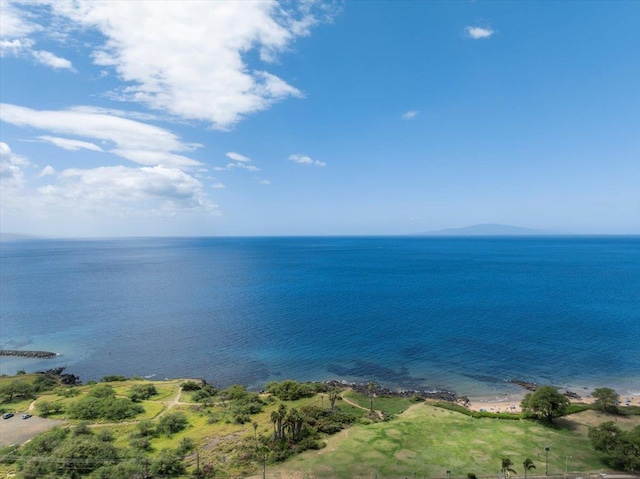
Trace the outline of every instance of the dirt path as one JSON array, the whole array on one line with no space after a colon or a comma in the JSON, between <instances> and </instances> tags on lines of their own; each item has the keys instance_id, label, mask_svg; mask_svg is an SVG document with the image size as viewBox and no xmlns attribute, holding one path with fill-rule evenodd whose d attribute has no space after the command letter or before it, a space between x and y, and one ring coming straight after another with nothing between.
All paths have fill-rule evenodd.
<instances>
[{"instance_id":1,"label":"dirt path","mask_svg":"<svg viewBox=\"0 0 640 479\"><path fill-rule=\"evenodd\" d=\"M352 401L347 398L342 394L340 394L340 398L341 397L343 401L352 406L362 410L369 411L369 408L364 407ZM378 410L374 410L374 413L376 413L380 419L384 419L384 416L382 411Z\"/></svg>"},{"instance_id":2,"label":"dirt path","mask_svg":"<svg viewBox=\"0 0 640 479\"><path fill-rule=\"evenodd\" d=\"M154 418L159 418L166 414L171 409L177 405L184 404L189 404L180 402L182 391L182 387L178 385L178 389L175 395L167 400L163 401L159 401L166 407Z\"/></svg>"}]
</instances>

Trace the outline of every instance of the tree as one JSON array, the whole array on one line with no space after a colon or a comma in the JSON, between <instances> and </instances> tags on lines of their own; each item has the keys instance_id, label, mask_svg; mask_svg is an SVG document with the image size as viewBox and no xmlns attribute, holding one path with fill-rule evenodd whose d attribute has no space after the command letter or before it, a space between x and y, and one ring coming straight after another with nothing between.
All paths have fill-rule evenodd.
<instances>
[{"instance_id":1,"label":"tree","mask_svg":"<svg viewBox=\"0 0 640 479\"><path fill-rule=\"evenodd\" d=\"M256 446L256 452L258 449L258 445L257 430L259 426L259 424L258 423L254 421L252 425L254 430L254 434Z\"/></svg>"},{"instance_id":2,"label":"tree","mask_svg":"<svg viewBox=\"0 0 640 479\"><path fill-rule=\"evenodd\" d=\"M298 441L304 423L304 419L297 409L291 408L287 414L285 418L285 424L287 428L291 434L291 440L294 442Z\"/></svg>"},{"instance_id":3,"label":"tree","mask_svg":"<svg viewBox=\"0 0 640 479\"><path fill-rule=\"evenodd\" d=\"M540 417L551 423L554 417L561 416L569 405L569 400L555 388L551 386L541 386L533 392L526 394L521 403L522 410L532 415Z\"/></svg>"},{"instance_id":4,"label":"tree","mask_svg":"<svg viewBox=\"0 0 640 479\"><path fill-rule=\"evenodd\" d=\"M339 389L335 387L331 387L328 392L328 396L331 410L335 409L335 404L338 397L339 397L340 391Z\"/></svg>"},{"instance_id":5,"label":"tree","mask_svg":"<svg viewBox=\"0 0 640 479\"><path fill-rule=\"evenodd\" d=\"M640 468L640 425L629 431L623 431L612 421L608 421L597 427L590 428L588 435L594 448L598 451L606 453L610 463L613 467L622 468L629 471L633 471Z\"/></svg>"},{"instance_id":6,"label":"tree","mask_svg":"<svg viewBox=\"0 0 640 479\"><path fill-rule=\"evenodd\" d=\"M513 466L513 463L510 458L503 458L501 462L501 470L504 477L509 477L509 473L514 473L515 475L516 471L510 466Z\"/></svg>"},{"instance_id":7,"label":"tree","mask_svg":"<svg viewBox=\"0 0 640 479\"><path fill-rule=\"evenodd\" d=\"M527 471L537 468L533 462L530 458L526 458L523 462L523 466L524 470L525 478L526 479L527 475Z\"/></svg>"},{"instance_id":8,"label":"tree","mask_svg":"<svg viewBox=\"0 0 640 479\"><path fill-rule=\"evenodd\" d=\"M595 404L598 409L605 412L614 413L618 413L619 395L616 391L610 388L596 388L592 394L595 399Z\"/></svg>"},{"instance_id":9,"label":"tree","mask_svg":"<svg viewBox=\"0 0 640 479\"><path fill-rule=\"evenodd\" d=\"M375 387L375 383L371 381L370 381L367 386L368 393L370 398L370 413L373 413L373 402Z\"/></svg>"},{"instance_id":10,"label":"tree","mask_svg":"<svg viewBox=\"0 0 640 479\"><path fill-rule=\"evenodd\" d=\"M284 404L280 404L278 410L271 413L271 419L274 424L274 437L277 441L277 439L284 439L283 422L285 420L287 413L287 409Z\"/></svg>"}]
</instances>

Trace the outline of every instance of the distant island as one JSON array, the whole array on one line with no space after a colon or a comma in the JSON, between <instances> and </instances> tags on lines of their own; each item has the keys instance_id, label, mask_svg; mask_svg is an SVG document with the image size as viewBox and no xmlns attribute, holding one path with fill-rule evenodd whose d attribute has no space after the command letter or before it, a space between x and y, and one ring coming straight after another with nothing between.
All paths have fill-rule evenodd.
<instances>
[{"instance_id":1,"label":"distant island","mask_svg":"<svg viewBox=\"0 0 640 479\"><path fill-rule=\"evenodd\" d=\"M550 235L555 233L548 231L516 226L499 224L478 224L465 227L457 228L451 228L426 232L415 233L415 235L422 236L527 236Z\"/></svg>"}]
</instances>

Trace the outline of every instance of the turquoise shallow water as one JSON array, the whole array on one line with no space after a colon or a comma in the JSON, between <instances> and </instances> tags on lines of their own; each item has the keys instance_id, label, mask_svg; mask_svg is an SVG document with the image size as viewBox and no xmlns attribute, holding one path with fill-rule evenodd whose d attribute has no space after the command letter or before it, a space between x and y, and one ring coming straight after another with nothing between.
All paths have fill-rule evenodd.
<instances>
[{"instance_id":1,"label":"turquoise shallow water","mask_svg":"<svg viewBox=\"0 0 640 479\"><path fill-rule=\"evenodd\" d=\"M90 241L36 240L0 244L0 347L53 350L62 354L53 360L0 359L0 372L12 374L19 369L36 370L61 365L86 380L113 374L165 377L201 376L222 385L237 382L260 388L268 380L290 378L301 380L337 378L355 381L371 380L393 387L446 389L468 394L490 394L513 390L503 380L515 378L578 388L606 385L620 387L623 394L640 394L640 238L634 237L438 238L399 237L323 238L213 238L100 240Z\"/></svg>"}]
</instances>

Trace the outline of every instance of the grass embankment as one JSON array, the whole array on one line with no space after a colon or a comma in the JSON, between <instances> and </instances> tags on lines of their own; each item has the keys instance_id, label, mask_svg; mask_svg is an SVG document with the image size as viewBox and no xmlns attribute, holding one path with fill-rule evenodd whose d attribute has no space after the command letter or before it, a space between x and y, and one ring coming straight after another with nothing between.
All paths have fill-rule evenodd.
<instances>
[{"instance_id":1,"label":"grass embankment","mask_svg":"<svg viewBox=\"0 0 640 479\"><path fill-rule=\"evenodd\" d=\"M536 465L535 474L545 474L544 446L549 445L549 474L563 474L567 456L572 456L567 463L568 471L598 471L607 467L602 455L594 451L587 437L587 426L611 420L610 416L587 411L557 421L557 426L549 427L532 420L507 421L494 418L475 418L427 404L417 404L391 421L353 427L329 439L325 450L305 452L273 470L274 477L385 477L444 477L449 469L453 477L466 477L467 472L481 476L494 476L499 472L502 458L507 457L513 461L515 470L522 476L522 461L530 457ZM640 423L638 416L618 419L629 428Z\"/></svg>"}]
</instances>

